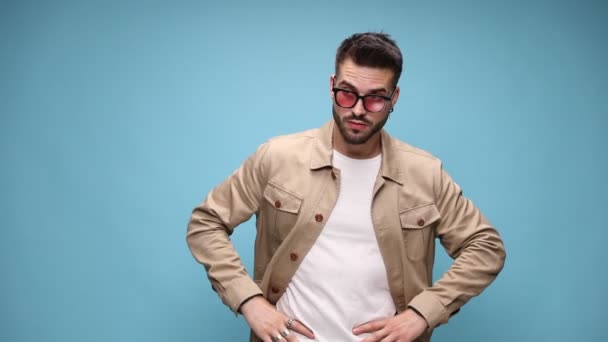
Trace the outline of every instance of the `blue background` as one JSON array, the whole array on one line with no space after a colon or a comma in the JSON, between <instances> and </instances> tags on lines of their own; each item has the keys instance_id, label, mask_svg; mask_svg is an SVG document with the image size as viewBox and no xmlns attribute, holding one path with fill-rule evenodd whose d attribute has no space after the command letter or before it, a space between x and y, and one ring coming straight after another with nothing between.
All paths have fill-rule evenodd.
<instances>
[{"instance_id":1,"label":"blue background","mask_svg":"<svg viewBox=\"0 0 608 342\"><path fill-rule=\"evenodd\" d=\"M400 100L387 126L389 132L442 158L446 168L503 235L508 251L507 265L497 281L436 333L434 341L606 341L607 269L603 258L608 235L605 222L608 109L608 3L600 1L337 1L215 2L193 1L0 1L0 278L0 341L246 341L249 332L242 317L236 318L213 293L201 266L194 262L185 243L185 229L191 211L212 187L233 171L259 144L273 136L320 126L330 118L329 79L336 47L346 36L358 31L385 30L399 42L406 60ZM247 266L252 264L254 229L251 221L236 231L233 239ZM438 276L450 261L441 250L437 266Z\"/></svg>"}]
</instances>

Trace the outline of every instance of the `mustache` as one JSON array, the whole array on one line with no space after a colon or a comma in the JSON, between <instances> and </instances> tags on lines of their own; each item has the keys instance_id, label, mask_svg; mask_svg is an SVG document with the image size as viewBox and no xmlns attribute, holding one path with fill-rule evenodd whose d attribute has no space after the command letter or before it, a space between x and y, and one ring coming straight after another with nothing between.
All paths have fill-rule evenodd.
<instances>
[{"instance_id":1,"label":"mustache","mask_svg":"<svg viewBox=\"0 0 608 342\"><path fill-rule=\"evenodd\" d=\"M353 114L350 115L350 116L343 118L343 122L345 122L351 120L356 120L362 122L366 124L371 125L371 123L364 115L360 116L357 116Z\"/></svg>"}]
</instances>

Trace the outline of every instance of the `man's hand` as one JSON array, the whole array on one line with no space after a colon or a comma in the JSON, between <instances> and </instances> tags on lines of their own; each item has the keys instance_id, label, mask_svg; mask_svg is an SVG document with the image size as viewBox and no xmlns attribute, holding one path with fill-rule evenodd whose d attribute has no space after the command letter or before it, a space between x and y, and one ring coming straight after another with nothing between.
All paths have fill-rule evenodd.
<instances>
[{"instance_id":1,"label":"man's hand","mask_svg":"<svg viewBox=\"0 0 608 342\"><path fill-rule=\"evenodd\" d=\"M426 320L411 309L407 310L395 316L366 323L358 326L353 329L353 334L358 335L365 333L372 333L361 342L411 342L422 334L428 327Z\"/></svg>"},{"instance_id":2,"label":"man's hand","mask_svg":"<svg viewBox=\"0 0 608 342\"><path fill-rule=\"evenodd\" d=\"M240 310L250 327L258 337L265 342L283 341L298 342L297 337L288 330L292 330L311 339L315 338L313 332L297 320L292 319L292 324L288 328L289 317L280 312L262 296L258 296L249 300L242 305Z\"/></svg>"}]
</instances>

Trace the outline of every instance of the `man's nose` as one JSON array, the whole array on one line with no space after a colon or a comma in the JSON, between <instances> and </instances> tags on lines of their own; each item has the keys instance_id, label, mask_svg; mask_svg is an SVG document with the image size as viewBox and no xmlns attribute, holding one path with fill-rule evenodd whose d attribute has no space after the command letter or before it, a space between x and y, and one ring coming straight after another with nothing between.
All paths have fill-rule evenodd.
<instances>
[{"instance_id":1,"label":"man's nose","mask_svg":"<svg viewBox=\"0 0 608 342\"><path fill-rule=\"evenodd\" d=\"M359 98L352 109L353 113L356 115L362 115L366 113L367 113L367 111L364 106L362 98Z\"/></svg>"}]
</instances>

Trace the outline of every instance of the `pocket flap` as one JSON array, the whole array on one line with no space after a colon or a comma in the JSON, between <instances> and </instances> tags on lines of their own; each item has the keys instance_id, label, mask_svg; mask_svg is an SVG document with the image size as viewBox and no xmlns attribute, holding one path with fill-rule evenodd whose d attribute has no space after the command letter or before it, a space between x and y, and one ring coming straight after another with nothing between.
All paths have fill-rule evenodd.
<instances>
[{"instance_id":1,"label":"pocket flap","mask_svg":"<svg viewBox=\"0 0 608 342\"><path fill-rule=\"evenodd\" d=\"M302 201L302 199L294 194L283 189L277 185L270 182L268 182L263 194L264 197L270 204L273 207L277 210L294 214L297 214L300 208Z\"/></svg>"},{"instance_id":2,"label":"pocket flap","mask_svg":"<svg viewBox=\"0 0 608 342\"><path fill-rule=\"evenodd\" d=\"M434 202L426 205L419 206L414 208L410 208L405 210L400 213L400 217L402 228L407 229L421 229L430 225L440 219L440 214Z\"/></svg>"}]
</instances>

